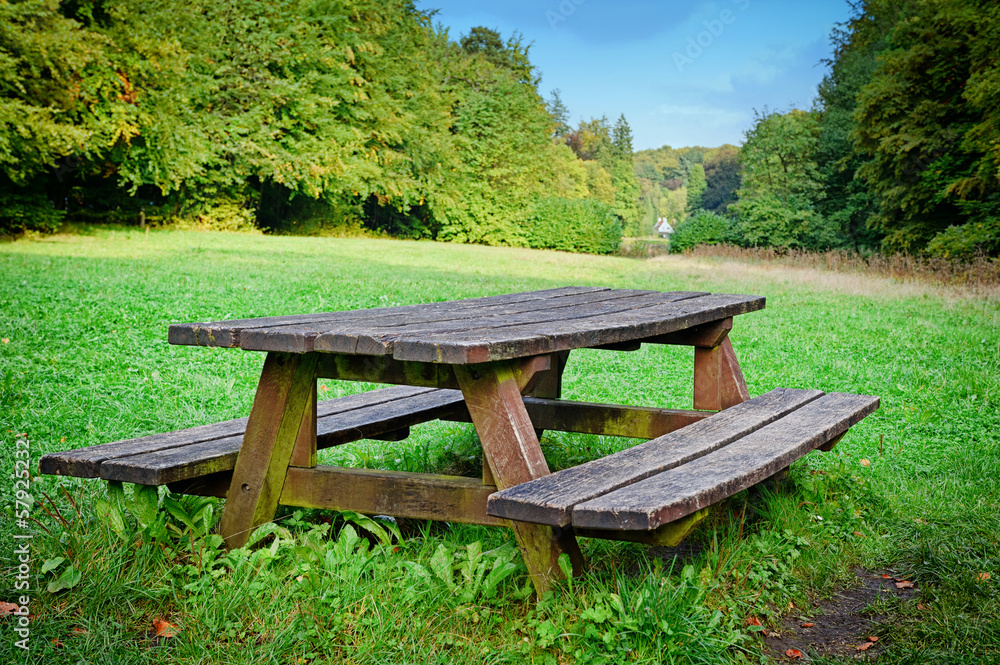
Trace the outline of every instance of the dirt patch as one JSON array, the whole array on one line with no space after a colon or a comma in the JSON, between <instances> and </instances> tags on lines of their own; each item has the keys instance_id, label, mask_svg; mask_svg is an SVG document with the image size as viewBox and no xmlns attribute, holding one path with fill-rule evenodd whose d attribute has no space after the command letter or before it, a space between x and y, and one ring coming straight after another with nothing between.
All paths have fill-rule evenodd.
<instances>
[{"instance_id":1,"label":"dirt patch","mask_svg":"<svg viewBox=\"0 0 1000 665\"><path fill-rule=\"evenodd\" d=\"M869 571L854 569L860 586L835 593L831 599L804 610L800 610L784 618L778 632L768 629L764 633L763 644L777 662L809 662L811 658L820 657L870 661L875 661L886 647L885 637L878 634L876 626L890 618L879 611L887 606L884 600L893 603L912 600L918 590L915 585L889 571Z\"/></svg>"}]
</instances>

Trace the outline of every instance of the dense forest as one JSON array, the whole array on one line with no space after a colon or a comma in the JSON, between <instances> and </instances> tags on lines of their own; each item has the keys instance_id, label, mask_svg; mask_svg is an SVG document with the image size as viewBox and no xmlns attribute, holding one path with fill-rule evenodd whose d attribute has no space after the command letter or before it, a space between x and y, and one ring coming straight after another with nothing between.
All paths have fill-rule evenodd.
<instances>
[{"instance_id":1,"label":"dense forest","mask_svg":"<svg viewBox=\"0 0 1000 665\"><path fill-rule=\"evenodd\" d=\"M638 227L639 186L632 170L632 134L623 116L611 126L604 118L572 131L557 92L547 104L537 91L538 75L520 38L477 27L456 42L408 0L193 0L22 0L0 4L0 121L0 231L49 230L65 219L130 222L140 219L191 220L219 228L259 228L280 232L315 232L327 227L364 227L396 236L601 252L616 251L622 234Z\"/></svg>"},{"instance_id":2,"label":"dense forest","mask_svg":"<svg viewBox=\"0 0 1000 665\"><path fill-rule=\"evenodd\" d=\"M218 0L214 2L165 0L21 0L0 4L0 235L53 230L65 221L157 222L290 233L365 229L403 237L606 253L616 251L623 236L650 235L660 217L676 225L672 249L717 243L788 248L924 253L952 258L1000 251L1000 7L988 0L857 0L851 19L832 34L834 52L811 110L759 111L741 146L662 148L634 153L627 119L591 118L573 126L557 89L544 99L523 38L478 27L455 40L410 0Z\"/></svg>"},{"instance_id":3,"label":"dense forest","mask_svg":"<svg viewBox=\"0 0 1000 665\"><path fill-rule=\"evenodd\" d=\"M740 171L737 198L721 217L707 205L679 226L672 247L681 250L701 242L820 250L838 248L866 251L901 252L962 259L978 253L1000 254L1000 5L992 0L861 0L852 4L853 17L832 34L834 53L812 109L759 113L739 152Z\"/></svg>"}]
</instances>

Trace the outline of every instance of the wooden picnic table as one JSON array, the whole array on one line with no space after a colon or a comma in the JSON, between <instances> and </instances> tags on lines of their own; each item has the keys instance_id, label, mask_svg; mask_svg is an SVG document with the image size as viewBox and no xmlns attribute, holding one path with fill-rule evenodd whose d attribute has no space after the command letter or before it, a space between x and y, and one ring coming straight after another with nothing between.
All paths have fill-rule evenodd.
<instances>
[{"instance_id":1,"label":"wooden picnic table","mask_svg":"<svg viewBox=\"0 0 1000 665\"><path fill-rule=\"evenodd\" d=\"M764 297L696 292L665 292L585 287L563 288L410 306L229 321L171 325L168 340L174 344L227 347L268 353L229 483L220 529L229 547L243 546L253 529L273 518L278 503L509 526L513 529L536 587L541 591L558 572L558 555L568 553L577 571L583 564L573 528L505 519L486 513L486 502L492 493L549 475L549 469L539 445L539 429L602 433L650 439L680 428L748 399L745 382L728 336L734 316L764 308ZM347 469L317 465L317 381L322 378L459 390L462 404L455 417L473 422L484 450L483 480L397 472ZM560 401L562 371L573 349L637 350L642 343L678 344L694 346L694 408L702 412ZM599 527L586 535L599 535Z\"/></svg>"}]
</instances>

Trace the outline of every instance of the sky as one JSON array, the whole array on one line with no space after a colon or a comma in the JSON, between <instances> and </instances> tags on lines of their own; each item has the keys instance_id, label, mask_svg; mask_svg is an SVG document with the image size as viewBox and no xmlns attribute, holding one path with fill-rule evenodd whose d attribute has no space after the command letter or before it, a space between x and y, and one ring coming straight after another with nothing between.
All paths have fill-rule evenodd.
<instances>
[{"instance_id":1,"label":"sky","mask_svg":"<svg viewBox=\"0 0 1000 665\"><path fill-rule=\"evenodd\" d=\"M540 91L547 99L555 88L570 111L571 126L585 119L606 116L612 123L623 113L634 131L633 149L741 144L745 131L752 126L755 111L811 108L817 88L828 68L821 62L832 54L829 37L836 24L847 20L851 12L846 0L595 0L417 0L421 10L438 9L433 21L446 27L455 41L478 25L498 30L505 39L518 30L531 45L530 58L541 74Z\"/></svg>"}]
</instances>

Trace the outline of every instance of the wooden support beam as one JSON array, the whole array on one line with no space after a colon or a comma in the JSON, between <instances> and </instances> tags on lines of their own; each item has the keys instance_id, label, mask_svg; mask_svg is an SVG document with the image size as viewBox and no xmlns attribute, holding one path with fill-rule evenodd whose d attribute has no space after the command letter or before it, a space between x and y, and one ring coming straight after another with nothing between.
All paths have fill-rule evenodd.
<instances>
[{"instance_id":1,"label":"wooden support beam","mask_svg":"<svg viewBox=\"0 0 1000 665\"><path fill-rule=\"evenodd\" d=\"M522 394L540 398L557 399L561 397L562 385L562 376L567 363L570 351L563 351L551 355L550 369L536 373L536 377L529 389ZM532 419L535 429L536 436L540 441L544 433L544 428L540 427L537 421Z\"/></svg>"},{"instance_id":2,"label":"wooden support beam","mask_svg":"<svg viewBox=\"0 0 1000 665\"><path fill-rule=\"evenodd\" d=\"M708 507L675 521L661 526L651 531L635 531L581 528L574 528L575 534L579 537L594 538L639 543L649 545L667 547L675 547L687 537L695 527L709 515L712 508Z\"/></svg>"},{"instance_id":3,"label":"wooden support beam","mask_svg":"<svg viewBox=\"0 0 1000 665\"><path fill-rule=\"evenodd\" d=\"M316 372L318 378L346 380L440 388L459 388L450 365L425 362L399 361L389 356L364 356L324 353L319 355Z\"/></svg>"},{"instance_id":4,"label":"wooden support beam","mask_svg":"<svg viewBox=\"0 0 1000 665\"><path fill-rule=\"evenodd\" d=\"M707 323L684 330L641 340L645 343L680 345L711 348L720 345L733 327L733 317L722 319Z\"/></svg>"},{"instance_id":5,"label":"wooden support beam","mask_svg":"<svg viewBox=\"0 0 1000 665\"><path fill-rule=\"evenodd\" d=\"M309 410L308 405L315 395L315 380L316 354L293 354L270 352L266 358L239 455L236 461L231 485L219 528L228 548L244 546L254 528L273 518L295 444Z\"/></svg>"},{"instance_id":6,"label":"wooden support beam","mask_svg":"<svg viewBox=\"0 0 1000 665\"><path fill-rule=\"evenodd\" d=\"M328 466L318 466L312 469L289 468L280 501L283 505L394 516L394 517L496 526L511 526L507 520L489 516L486 512L487 497L497 488L483 485L479 479L405 472L347 468Z\"/></svg>"},{"instance_id":7,"label":"wooden support beam","mask_svg":"<svg viewBox=\"0 0 1000 665\"><path fill-rule=\"evenodd\" d=\"M726 336L719 345L711 348L695 346L694 387L694 409L720 411L747 400L749 396L744 378L730 340Z\"/></svg>"},{"instance_id":8,"label":"wooden support beam","mask_svg":"<svg viewBox=\"0 0 1000 665\"><path fill-rule=\"evenodd\" d=\"M312 383L311 396L307 401L305 410L289 463L290 466L311 468L316 466L317 462L317 388L315 379Z\"/></svg>"},{"instance_id":9,"label":"wooden support beam","mask_svg":"<svg viewBox=\"0 0 1000 665\"><path fill-rule=\"evenodd\" d=\"M549 474L549 470L521 396L521 389L531 380L527 370L522 370L519 377L516 364L509 362L499 362L481 366L455 366L455 374L462 389L469 412L478 434L497 488L508 487ZM551 581L562 576L558 561L560 554L567 553L572 561L574 574L582 572L582 555L571 530L526 523L514 523L513 527L532 581L539 596L551 587Z\"/></svg>"},{"instance_id":10,"label":"wooden support beam","mask_svg":"<svg viewBox=\"0 0 1000 665\"><path fill-rule=\"evenodd\" d=\"M653 439L713 415L704 411L700 411L638 407L524 397L524 404L532 423L537 429L647 439ZM441 419L459 422L472 422L468 412L463 410L444 415Z\"/></svg>"}]
</instances>

